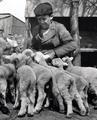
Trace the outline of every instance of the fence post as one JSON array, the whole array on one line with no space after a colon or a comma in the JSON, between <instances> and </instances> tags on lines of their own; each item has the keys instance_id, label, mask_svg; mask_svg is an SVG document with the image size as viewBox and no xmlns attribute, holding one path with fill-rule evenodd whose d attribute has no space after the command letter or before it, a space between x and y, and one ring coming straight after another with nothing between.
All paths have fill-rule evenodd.
<instances>
[{"instance_id":1,"label":"fence post","mask_svg":"<svg viewBox=\"0 0 97 120\"><path fill-rule=\"evenodd\" d=\"M80 49L80 45L79 32L78 19L78 10L79 4L79 0L73 0L71 1L71 5L70 18L71 32L71 34L73 38L77 43L78 47L77 49L77 53L74 60L73 64L76 65L80 66L81 64L81 60Z\"/></svg>"}]
</instances>

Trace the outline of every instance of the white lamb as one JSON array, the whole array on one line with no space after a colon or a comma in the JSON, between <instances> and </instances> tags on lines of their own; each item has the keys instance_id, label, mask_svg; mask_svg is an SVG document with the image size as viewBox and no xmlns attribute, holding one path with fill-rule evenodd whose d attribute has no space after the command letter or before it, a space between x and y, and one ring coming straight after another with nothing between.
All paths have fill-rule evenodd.
<instances>
[{"instance_id":1,"label":"white lamb","mask_svg":"<svg viewBox=\"0 0 97 120\"><path fill-rule=\"evenodd\" d=\"M94 98L91 98L93 103L96 105L97 105L97 69L92 67L87 67L73 66L72 62L70 62L74 59L72 58L67 57L65 58L65 57L61 59L68 64L67 68L65 69L68 71L78 75L82 76L86 79L90 86L89 85L89 90L88 90L91 95L92 93L93 97Z\"/></svg>"},{"instance_id":2,"label":"white lamb","mask_svg":"<svg viewBox=\"0 0 97 120\"><path fill-rule=\"evenodd\" d=\"M42 66L33 62L31 59L28 64L33 68L34 68L34 71L38 71L39 74L39 72L42 73L45 71L45 76L48 76L49 75L49 70L54 78L53 81L53 93L57 98L59 103L60 109L61 110L63 111L64 109L63 102L61 97L63 97L67 104L67 117L70 117L73 112L72 109L72 95L76 96L75 97L75 98L77 101L82 113L81 114L85 115L86 111L81 99L80 95L79 94L76 89L75 82L74 78L75 80L75 78L68 74L63 72L64 71L59 71L61 70L54 68L52 71L47 65L46 67L46 63L47 62L40 61L43 62L43 65ZM41 84L39 85L45 86L42 84L45 84L45 82L43 78L42 79L38 79L37 83L38 82ZM34 55L36 56L33 58L37 59L37 63L38 62L41 62L39 61L38 60L40 60L36 58L39 57L40 59L41 55L40 56L35 55L38 53L33 54L32 52L31 56L35 56ZM69 94L68 86L69 87L71 88L70 91L71 91ZM60 92L61 94L61 95L60 97ZM73 94L72 93L76 93L74 94ZM47 70L48 72L46 72ZM70 95L70 93L72 94ZM36 108L38 107L34 107ZM37 110L39 109L35 109ZM44 90L44 87L43 88Z\"/></svg>"},{"instance_id":3,"label":"white lamb","mask_svg":"<svg viewBox=\"0 0 97 120\"><path fill-rule=\"evenodd\" d=\"M20 109L18 113L18 116L22 116L26 114L26 110L27 112L29 116L30 114L31 116L35 113L33 113L34 109L35 100L36 86L35 88L36 84L36 76L34 72L31 67L27 65L24 65L20 67L17 69L17 77L16 75L17 79L16 92L16 99L15 103L13 107L16 108L19 106L20 99L21 101L21 105ZM28 111L27 111L27 106L28 107Z\"/></svg>"},{"instance_id":4,"label":"white lamb","mask_svg":"<svg viewBox=\"0 0 97 120\"><path fill-rule=\"evenodd\" d=\"M44 55L40 52L36 52L36 55L34 57L35 60L40 64L46 67L50 70L51 70L52 74L55 76L56 80L56 86L64 99L65 99L66 102L68 107L66 108L68 108L67 110L67 116L69 116L69 115L68 113L71 112L72 114L72 100L71 101L70 96L66 98L67 94L66 96L66 91L68 91L68 84L69 86L71 81L72 85L72 91L73 92L69 91L71 96L73 97L73 99L77 99L75 100L77 101L79 106L81 110L81 113L83 110L85 114L85 109L83 105L83 103L81 99L81 97L78 92L76 88L75 79L75 77L67 73L62 70L60 70L54 67L50 66L48 66L44 58ZM72 95L77 96L74 98ZM61 102L60 100L59 102ZM71 108L69 108L70 106ZM70 110L71 110L70 112L69 110ZM62 104L61 105L62 107Z\"/></svg>"},{"instance_id":5,"label":"white lamb","mask_svg":"<svg viewBox=\"0 0 97 120\"><path fill-rule=\"evenodd\" d=\"M88 112L89 108L87 100L87 96L88 98L87 94L89 86L88 82L86 81L84 77L70 72L66 70L64 70L64 66L66 66L67 68L68 64L67 62L63 62L61 58L54 58L52 61L52 65L57 67L62 70L63 70L67 73L75 77L75 78L77 89L81 96L83 100L85 107L86 105L87 111L88 113L89 111Z\"/></svg>"},{"instance_id":6,"label":"white lamb","mask_svg":"<svg viewBox=\"0 0 97 120\"><path fill-rule=\"evenodd\" d=\"M37 81L37 85L38 93L39 95L37 96L39 96L37 100L37 104L36 104L34 112L35 111L36 112L41 110L42 106L44 100L46 95L44 89L45 86L48 81L51 80L52 76L49 70L42 66L38 67L40 66L38 64L33 62L31 58L30 61L31 59L31 65L29 59L30 58L28 54L25 55L24 53L25 51L21 54L21 53L13 55L14 56L10 56L6 57L11 60L10 61L14 63L16 67L16 68L20 68L18 67L21 66L27 63L28 65L32 67L35 73Z\"/></svg>"},{"instance_id":7,"label":"white lamb","mask_svg":"<svg viewBox=\"0 0 97 120\"><path fill-rule=\"evenodd\" d=\"M0 98L1 106L6 107L8 110L8 107L6 101L6 97L9 97L5 95L7 95L7 91L9 90L11 92L12 98L11 98L14 102L15 98L15 85L14 87L15 83L14 85L15 81L14 82L15 74L15 68L13 64L2 64L4 65L0 65Z\"/></svg>"}]
</instances>

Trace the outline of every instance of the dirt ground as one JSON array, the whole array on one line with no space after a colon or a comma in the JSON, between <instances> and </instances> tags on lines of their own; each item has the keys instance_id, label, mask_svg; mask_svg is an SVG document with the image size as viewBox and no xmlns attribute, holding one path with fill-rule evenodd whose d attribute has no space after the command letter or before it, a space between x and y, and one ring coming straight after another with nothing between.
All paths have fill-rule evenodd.
<instances>
[{"instance_id":1,"label":"dirt ground","mask_svg":"<svg viewBox=\"0 0 97 120\"><path fill-rule=\"evenodd\" d=\"M59 112L48 110L46 109L42 111L38 114L34 115L33 117L29 117L26 115L22 117L21 118L17 117L18 110L14 110L12 109L12 105L9 105L10 110L10 114L8 115L6 115L1 112L0 113L0 120L68 120L68 118L66 118L66 115L58 113ZM97 120L97 110L94 110L92 105L91 107L90 105L90 115L88 116L81 116L76 113L74 113L72 118L69 120Z\"/></svg>"}]
</instances>

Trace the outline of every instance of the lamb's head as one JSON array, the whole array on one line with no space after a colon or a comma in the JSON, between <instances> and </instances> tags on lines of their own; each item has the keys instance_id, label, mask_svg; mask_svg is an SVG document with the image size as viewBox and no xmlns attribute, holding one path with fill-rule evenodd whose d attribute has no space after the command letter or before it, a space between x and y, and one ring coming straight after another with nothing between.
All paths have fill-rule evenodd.
<instances>
[{"instance_id":1,"label":"lamb's head","mask_svg":"<svg viewBox=\"0 0 97 120\"><path fill-rule=\"evenodd\" d=\"M68 64L64 62L63 62L61 58L54 58L52 61L52 65L58 67L59 68L63 68L64 66L68 66Z\"/></svg>"},{"instance_id":2,"label":"lamb's head","mask_svg":"<svg viewBox=\"0 0 97 120\"><path fill-rule=\"evenodd\" d=\"M71 57L65 56L67 57L63 57L62 60L63 62L68 64L68 65L72 64L73 57Z\"/></svg>"},{"instance_id":3,"label":"lamb's head","mask_svg":"<svg viewBox=\"0 0 97 120\"><path fill-rule=\"evenodd\" d=\"M48 55L44 55L44 54L40 52L36 52L34 58L35 61L40 64L46 64L44 65L48 64L46 62L46 60L50 58L49 57Z\"/></svg>"},{"instance_id":4,"label":"lamb's head","mask_svg":"<svg viewBox=\"0 0 97 120\"><path fill-rule=\"evenodd\" d=\"M16 69L24 64L25 64L25 60L27 56L21 53L16 54L16 53L11 54L13 55L5 56L5 58L10 60L10 62L14 64L16 68Z\"/></svg>"},{"instance_id":5,"label":"lamb's head","mask_svg":"<svg viewBox=\"0 0 97 120\"><path fill-rule=\"evenodd\" d=\"M7 64L5 63L10 63L16 58L17 54L15 53L14 53L10 55L3 55L2 58L4 63Z\"/></svg>"},{"instance_id":6,"label":"lamb's head","mask_svg":"<svg viewBox=\"0 0 97 120\"><path fill-rule=\"evenodd\" d=\"M22 53L22 54L27 56L34 57L35 53L30 49L25 49Z\"/></svg>"},{"instance_id":7,"label":"lamb's head","mask_svg":"<svg viewBox=\"0 0 97 120\"><path fill-rule=\"evenodd\" d=\"M26 64L26 62L27 56L21 53L19 53L18 55L17 53L17 57L16 57L13 62L15 65L16 69L17 69L21 66Z\"/></svg>"}]
</instances>

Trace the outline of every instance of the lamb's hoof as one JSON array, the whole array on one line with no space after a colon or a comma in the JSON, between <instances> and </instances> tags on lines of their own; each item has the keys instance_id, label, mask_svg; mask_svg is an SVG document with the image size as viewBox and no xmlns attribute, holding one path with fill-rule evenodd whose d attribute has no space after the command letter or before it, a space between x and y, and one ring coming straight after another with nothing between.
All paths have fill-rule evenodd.
<instances>
[{"instance_id":1,"label":"lamb's hoof","mask_svg":"<svg viewBox=\"0 0 97 120\"><path fill-rule=\"evenodd\" d=\"M63 110L58 111L63 114L64 114L65 111Z\"/></svg>"},{"instance_id":2,"label":"lamb's hoof","mask_svg":"<svg viewBox=\"0 0 97 120\"><path fill-rule=\"evenodd\" d=\"M37 114L41 112L43 110L41 109L36 109L32 112L35 114Z\"/></svg>"},{"instance_id":3,"label":"lamb's hoof","mask_svg":"<svg viewBox=\"0 0 97 120\"><path fill-rule=\"evenodd\" d=\"M17 109L17 106L13 106L13 109Z\"/></svg>"},{"instance_id":4,"label":"lamb's hoof","mask_svg":"<svg viewBox=\"0 0 97 120\"><path fill-rule=\"evenodd\" d=\"M40 111L41 110L36 110L35 109L34 114L38 114Z\"/></svg>"},{"instance_id":5,"label":"lamb's hoof","mask_svg":"<svg viewBox=\"0 0 97 120\"><path fill-rule=\"evenodd\" d=\"M13 109L17 109L19 106L19 104L14 104L13 107Z\"/></svg>"},{"instance_id":6,"label":"lamb's hoof","mask_svg":"<svg viewBox=\"0 0 97 120\"><path fill-rule=\"evenodd\" d=\"M32 113L28 113L27 116L29 117L33 117L35 115Z\"/></svg>"},{"instance_id":7,"label":"lamb's hoof","mask_svg":"<svg viewBox=\"0 0 97 120\"><path fill-rule=\"evenodd\" d=\"M29 110L28 108L27 116L30 117L34 115L34 114L33 110Z\"/></svg>"},{"instance_id":8,"label":"lamb's hoof","mask_svg":"<svg viewBox=\"0 0 97 120\"><path fill-rule=\"evenodd\" d=\"M80 114L81 116L85 116L86 115L86 111L81 111Z\"/></svg>"},{"instance_id":9,"label":"lamb's hoof","mask_svg":"<svg viewBox=\"0 0 97 120\"><path fill-rule=\"evenodd\" d=\"M25 111L21 111L18 113L18 117L24 117L26 113Z\"/></svg>"},{"instance_id":10,"label":"lamb's hoof","mask_svg":"<svg viewBox=\"0 0 97 120\"><path fill-rule=\"evenodd\" d=\"M48 103L44 105L44 108L48 108L49 107L49 103Z\"/></svg>"},{"instance_id":11,"label":"lamb's hoof","mask_svg":"<svg viewBox=\"0 0 97 120\"><path fill-rule=\"evenodd\" d=\"M69 113L71 114L66 115L66 118L71 119L73 114L74 113Z\"/></svg>"},{"instance_id":12,"label":"lamb's hoof","mask_svg":"<svg viewBox=\"0 0 97 120\"><path fill-rule=\"evenodd\" d=\"M86 114L88 117L90 113L90 109L88 107L86 110Z\"/></svg>"}]
</instances>

